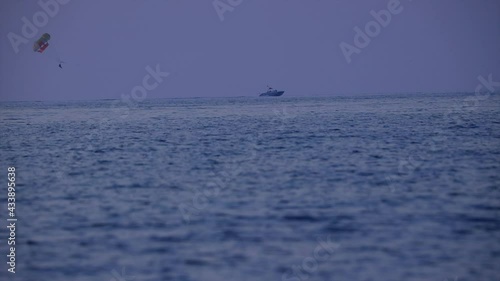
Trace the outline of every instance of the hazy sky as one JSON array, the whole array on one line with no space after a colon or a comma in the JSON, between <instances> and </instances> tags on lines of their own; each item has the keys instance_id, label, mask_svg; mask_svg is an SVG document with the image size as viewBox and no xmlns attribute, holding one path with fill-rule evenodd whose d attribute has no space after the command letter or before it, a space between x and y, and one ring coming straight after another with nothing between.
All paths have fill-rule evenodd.
<instances>
[{"instance_id":1,"label":"hazy sky","mask_svg":"<svg viewBox=\"0 0 500 281\"><path fill-rule=\"evenodd\" d=\"M26 43L21 44L16 55L8 36L10 31L22 37L23 16L33 23L33 15L42 9L38 1L19 0L15 1L0 1L0 88L1 100L53 100L119 98L122 93L129 94L135 86L141 85L148 65L172 73L157 88L147 93L147 98L172 97L238 96L254 96L268 84L286 91L286 95L295 96L326 95L357 93L453 91L473 91L478 82L476 76L492 73L495 81L500 80L500 0L401 0L399 14L393 14L390 23L380 31L360 53L353 54L348 64L339 46L342 41L354 46L355 26L362 28L374 18L369 11L386 9L390 0L244 0L220 18L211 0L72 0L59 7L59 11ZM45 31L51 34L50 46L44 54L34 53L31 46ZM57 65L57 56L68 62L61 71Z\"/></svg>"}]
</instances>

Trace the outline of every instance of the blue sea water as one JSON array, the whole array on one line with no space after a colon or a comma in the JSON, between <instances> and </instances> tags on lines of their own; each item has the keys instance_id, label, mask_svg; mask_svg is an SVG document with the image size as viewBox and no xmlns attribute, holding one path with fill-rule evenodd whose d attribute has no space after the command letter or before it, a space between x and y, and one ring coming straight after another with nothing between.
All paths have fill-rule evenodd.
<instances>
[{"instance_id":1,"label":"blue sea water","mask_svg":"<svg viewBox=\"0 0 500 281\"><path fill-rule=\"evenodd\" d=\"M404 94L345 97L215 98L147 100L124 107L115 107L112 100L59 102L12 102L0 104L1 167L4 178L0 196L2 224L7 225L7 166L15 166L17 190L16 274L7 273L7 229L1 228L0 280L104 281L195 280L292 280L387 281L500 280L500 98L496 95L474 99L474 94Z\"/></svg>"}]
</instances>

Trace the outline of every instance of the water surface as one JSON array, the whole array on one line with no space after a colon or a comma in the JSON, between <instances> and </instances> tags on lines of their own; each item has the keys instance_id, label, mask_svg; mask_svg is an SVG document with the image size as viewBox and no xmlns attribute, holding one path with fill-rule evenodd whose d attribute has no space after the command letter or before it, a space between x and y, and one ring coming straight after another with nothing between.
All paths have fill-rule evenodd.
<instances>
[{"instance_id":1,"label":"water surface","mask_svg":"<svg viewBox=\"0 0 500 281\"><path fill-rule=\"evenodd\" d=\"M472 105L463 102L472 94L418 94L319 98L230 98L147 100L125 110L113 109L111 100L71 102L14 102L1 104L1 166L5 176L7 166L16 166L18 227L17 274L6 274L6 258L3 253L1 275L17 280L100 280L104 281L189 280L364 280L497 280L499 276L500 248L500 100L496 95ZM314 250L328 239L338 247L321 262L315 258ZM6 203L6 192L1 192L0 199Z\"/></svg>"}]
</instances>

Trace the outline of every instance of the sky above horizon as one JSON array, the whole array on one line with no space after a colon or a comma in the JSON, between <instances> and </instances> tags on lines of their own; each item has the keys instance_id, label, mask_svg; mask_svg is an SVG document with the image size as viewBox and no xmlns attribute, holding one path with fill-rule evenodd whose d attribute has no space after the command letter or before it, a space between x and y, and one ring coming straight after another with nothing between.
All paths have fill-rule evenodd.
<instances>
[{"instance_id":1,"label":"sky above horizon","mask_svg":"<svg viewBox=\"0 0 500 281\"><path fill-rule=\"evenodd\" d=\"M479 75L486 77L491 73L494 81L500 81L500 0L469 0L401 0L397 14L391 14L390 22L380 27L367 44L351 55L349 64L340 47L342 42L355 47L355 26L363 30L374 18L370 11L387 10L392 0L240 0L216 0L230 10L218 13L212 0L195 1L173 0L118 0L100 1L62 0L53 16L49 16L46 25L42 22L32 38L23 35L24 16L33 24L33 16L43 10L38 1L0 1L0 101L13 100L67 100L120 98L122 94L129 95L135 87L143 85L148 66L171 73L153 89L147 91L147 98L212 97L255 96L269 85L284 91L286 96L338 95L366 93L475 91ZM33 43L45 32L51 33L50 45L44 54L32 52ZM23 37L26 43L20 43L17 54L8 33ZM62 70L58 66L58 57L65 61ZM57 0L39 0L44 3ZM148 83L154 83L156 79L151 78Z\"/></svg>"}]
</instances>

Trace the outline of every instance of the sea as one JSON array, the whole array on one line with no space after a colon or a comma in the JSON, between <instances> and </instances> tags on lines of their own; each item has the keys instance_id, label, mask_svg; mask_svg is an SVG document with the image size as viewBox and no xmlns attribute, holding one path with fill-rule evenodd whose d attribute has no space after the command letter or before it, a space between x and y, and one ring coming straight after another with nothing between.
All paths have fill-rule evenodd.
<instances>
[{"instance_id":1,"label":"sea","mask_svg":"<svg viewBox=\"0 0 500 281\"><path fill-rule=\"evenodd\" d=\"M218 281L222 280L297 281L461 281L500 280L500 99L498 94L450 93L417 93L319 97L262 97L150 99L125 103L119 100L44 102L0 102L0 161L2 186L0 190L0 280L45 281ZM15 194L8 195L9 167L15 167ZM15 197L15 209L8 210L8 198ZM11 240L15 240L13 265L9 263L12 259ZM10 219L15 218L15 231L8 227ZM7 271L14 265L15 273Z\"/></svg>"}]
</instances>

